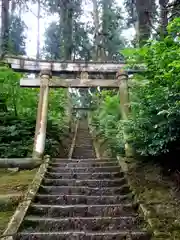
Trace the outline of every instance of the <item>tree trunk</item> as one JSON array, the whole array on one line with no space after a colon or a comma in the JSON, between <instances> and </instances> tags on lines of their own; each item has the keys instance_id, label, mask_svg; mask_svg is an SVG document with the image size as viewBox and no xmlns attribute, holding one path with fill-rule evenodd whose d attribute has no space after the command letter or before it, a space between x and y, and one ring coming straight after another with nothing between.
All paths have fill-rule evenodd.
<instances>
[{"instance_id":1,"label":"tree trunk","mask_svg":"<svg viewBox=\"0 0 180 240\"><path fill-rule=\"evenodd\" d=\"M168 12L167 5L169 1L170 0L159 0L160 10L160 31L161 37L165 37L167 34L168 17Z\"/></svg>"},{"instance_id":2,"label":"tree trunk","mask_svg":"<svg viewBox=\"0 0 180 240\"><path fill-rule=\"evenodd\" d=\"M64 1L66 2L62 2L62 4L60 12L60 17L61 35L61 55L64 61L65 60L71 60L72 58L73 46L73 42L72 38L73 34L73 9L70 4L68 0Z\"/></svg>"},{"instance_id":3,"label":"tree trunk","mask_svg":"<svg viewBox=\"0 0 180 240\"><path fill-rule=\"evenodd\" d=\"M140 46L144 45L145 42L149 39L151 31L150 20L150 16L148 15L149 11L149 1L145 0L136 0L136 7L138 23L138 33L137 31L138 41Z\"/></svg>"},{"instance_id":4,"label":"tree trunk","mask_svg":"<svg viewBox=\"0 0 180 240\"><path fill-rule=\"evenodd\" d=\"M9 33L9 0L2 0L1 13L1 41L0 46L1 44L0 49L1 47L0 51L1 57L2 59L4 55L7 54L8 50Z\"/></svg>"},{"instance_id":5,"label":"tree trunk","mask_svg":"<svg viewBox=\"0 0 180 240\"><path fill-rule=\"evenodd\" d=\"M40 0L38 0L38 4L37 15L37 46L36 59L39 59L40 57L40 13L41 9Z\"/></svg>"},{"instance_id":6,"label":"tree trunk","mask_svg":"<svg viewBox=\"0 0 180 240\"><path fill-rule=\"evenodd\" d=\"M100 22L99 18L98 5L97 0L92 0L93 6L93 16L95 31L94 35L95 51L94 55L94 60L99 61L101 60L101 43L99 31L100 27Z\"/></svg>"},{"instance_id":7,"label":"tree trunk","mask_svg":"<svg viewBox=\"0 0 180 240\"><path fill-rule=\"evenodd\" d=\"M73 35L73 10L72 8L65 10L67 11L66 24L65 23L66 28L64 30L66 31L64 31L66 44L65 51L65 58L66 60L70 60L72 59L73 45L72 37Z\"/></svg>"},{"instance_id":8,"label":"tree trunk","mask_svg":"<svg viewBox=\"0 0 180 240\"><path fill-rule=\"evenodd\" d=\"M110 22L110 18L109 14L110 15L109 11L112 7L112 1L110 0L103 0L102 5L103 10L102 8L103 13L102 18L102 42L103 46L102 51L102 60L106 61L107 60L107 56L106 52L108 52L108 60L112 60L112 58L111 49L107 49L107 43L106 45L107 40L109 37L109 31L108 31L110 26L108 25L112 24Z\"/></svg>"},{"instance_id":9,"label":"tree trunk","mask_svg":"<svg viewBox=\"0 0 180 240\"><path fill-rule=\"evenodd\" d=\"M11 15L13 15L16 9L16 1L15 0L11 0L10 3L10 9Z\"/></svg>"}]
</instances>

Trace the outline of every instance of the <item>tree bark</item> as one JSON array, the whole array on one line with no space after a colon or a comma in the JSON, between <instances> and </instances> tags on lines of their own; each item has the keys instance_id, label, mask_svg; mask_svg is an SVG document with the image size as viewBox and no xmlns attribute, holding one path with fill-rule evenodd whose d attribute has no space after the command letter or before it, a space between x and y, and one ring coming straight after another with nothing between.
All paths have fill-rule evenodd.
<instances>
[{"instance_id":1,"label":"tree bark","mask_svg":"<svg viewBox=\"0 0 180 240\"><path fill-rule=\"evenodd\" d=\"M151 31L151 28L149 22L149 14L148 16L149 10L149 0L136 0L136 12L137 12L138 32L137 31L138 41L140 46L144 45L145 42L149 39Z\"/></svg>"},{"instance_id":2,"label":"tree bark","mask_svg":"<svg viewBox=\"0 0 180 240\"><path fill-rule=\"evenodd\" d=\"M102 19L102 42L103 46L101 54L102 54L102 60L106 61L107 60L107 56L106 52L108 52L108 60L112 60L112 58L111 49L107 49L107 44L106 44L109 37L109 25L112 24L108 21L110 21L109 16L109 11L112 7L112 0L103 0L102 5L102 9L103 7L102 12L103 10Z\"/></svg>"},{"instance_id":3,"label":"tree bark","mask_svg":"<svg viewBox=\"0 0 180 240\"><path fill-rule=\"evenodd\" d=\"M65 0L67 1L62 1L60 12L60 17L61 35L61 55L64 61L65 60L71 60L72 58L73 46L73 42L72 38L73 34L73 8L70 3L69 0Z\"/></svg>"},{"instance_id":4,"label":"tree bark","mask_svg":"<svg viewBox=\"0 0 180 240\"><path fill-rule=\"evenodd\" d=\"M1 57L2 59L4 55L7 54L8 50L9 33L9 0L2 0L1 13L1 36L0 49L1 47L0 52Z\"/></svg>"},{"instance_id":5,"label":"tree bark","mask_svg":"<svg viewBox=\"0 0 180 240\"><path fill-rule=\"evenodd\" d=\"M93 6L93 16L95 31L94 35L95 51L94 56L94 60L99 61L101 60L101 54L100 39L99 29L100 27L100 22L99 18L98 5L97 0L92 0Z\"/></svg>"},{"instance_id":6,"label":"tree bark","mask_svg":"<svg viewBox=\"0 0 180 240\"><path fill-rule=\"evenodd\" d=\"M15 0L11 0L10 3L10 9L11 15L13 15L16 9L16 1Z\"/></svg>"},{"instance_id":7,"label":"tree bark","mask_svg":"<svg viewBox=\"0 0 180 240\"><path fill-rule=\"evenodd\" d=\"M39 59L40 57L40 17L41 7L40 0L38 0L38 4L37 15L37 46L36 59Z\"/></svg>"},{"instance_id":8,"label":"tree bark","mask_svg":"<svg viewBox=\"0 0 180 240\"><path fill-rule=\"evenodd\" d=\"M167 6L169 2L169 0L159 0L160 10L160 31L161 37L165 37L167 34L168 17L168 10Z\"/></svg>"}]
</instances>

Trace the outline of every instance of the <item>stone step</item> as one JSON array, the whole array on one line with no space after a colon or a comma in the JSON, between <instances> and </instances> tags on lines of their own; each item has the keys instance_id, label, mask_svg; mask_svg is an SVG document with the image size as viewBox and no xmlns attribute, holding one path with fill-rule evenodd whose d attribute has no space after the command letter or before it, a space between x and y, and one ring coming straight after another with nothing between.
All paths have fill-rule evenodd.
<instances>
[{"instance_id":1,"label":"stone step","mask_svg":"<svg viewBox=\"0 0 180 240\"><path fill-rule=\"evenodd\" d=\"M93 148L91 147L92 148L87 148L75 146L75 148L73 154L74 156L76 152L77 153L79 154L79 153L88 155L89 153L90 155L89 157L93 157L94 156L95 158L95 152ZM91 156L92 155L93 153L93 156ZM75 158L77 157L76 155Z\"/></svg>"},{"instance_id":2,"label":"stone step","mask_svg":"<svg viewBox=\"0 0 180 240\"><path fill-rule=\"evenodd\" d=\"M60 162L52 162L51 161L50 166L55 167L66 167L75 168L82 167L86 168L89 167L87 168L97 167L101 167L106 166L104 167L111 166L118 166L118 162L117 161L109 162L86 162L82 161L72 162L62 162L58 161Z\"/></svg>"},{"instance_id":3,"label":"stone step","mask_svg":"<svg viewBox=\"0 0 180 240\"><path fill-rule=\"evenodd\" d=\"M39 193L53 194L57 194L80 195L97 195L115 195L126 194L130 192L130 189L128 185L126 184L123 185L118 187L109 187L97 188L82 186L45 186L41 185L39 189Z\"/></svg>"},{"instance_id":4,"label":"stone step","mask_svg":"<svg viewBox=\"0 0 180 240\"><path fill-rule=\"evenodd\" d=\"M82 139L77 142L76 140L75 146L77 149L80 148L82 149L82 147L85 151L89 149L94 149L92 142L93 143L92 141L88 141L84 139ZM84 148L85 145L86 148Z\"/></svg>"},{"instance_id":5,"label":"stone step","mask_svg":"<svg viewBox=\"0 0 180 240\"><path fill-rule=\"evenodd\" d=\"M55 232L62 231L97 231L95 232L101 231L130 230L137 230L139 225L142 224L142 220L138 218L129 216L123 217L94 217L80 218L82 217L74 218L52 218L46 217L42 218L38 216L27 216L24 220L23 224L21 227L20 231L25 229L28 233L28 231L33 232L40 232L45 230L48 231L57 231Z\"/></svg>"},{"instance_id":6,"label":"stone step","mask_svg":"<svg viewBox=\"0 0 180 240\"><path fill-rule=\"evenodd\" d=\"M119 166L111 166L97 167L93 167L89 168L83 167L74 168L66 167L55 167L49 166L48 169L48 171L62 173L87 173L85 172L89 173L102 172L119 172L121 170Z\"/></svg>"},{"instance_id":7,"label":"stone step","mask_svg":"<svg viewBox=\"0 0 180 240\"><path fill-rule=\"evenodd\" d=\"M82 153L84 154L80 153L76 152L75 154L74 152L72 156L73 158L82 159L90 157L95 157L95 154L93 153L91 154L87 153Z\"/></svg>"},{"instance_id":8,"label":"stone step","mask_svg":"<svg viewBox=\"0 0 180 240\"><path fill-rule=\"evenodd\" d=\"M45 177L50 178L56 178L61 179L59 178L65 179L69 178L78 179L102 179L107 178L112 179L124 177L124 173L122 172L104 172L88 173L65 173L51 172L47 172L45 176Z\"/></svg>"},{"instance_id":9,"label":"stone step","mask_svg":"<svg viewBox=\"0 0 180 240\"><path fill-rule=\"evenodd\" d=\"M84 152L89 152L93 151L94 153L94 148L91 146L87 147L87 144L85 149L82 145L81 147L81 144L77 144L79 145L75 145L75 151L82 150L80 151L84 150Z\"/></svg>"},{"instance_id":10,"label":"stone step","mask_svg":"<svg viewBox=\"0 0 180 240\"><path fill-rule=\"evenodd\" d=\"M82 232L72 231L69 231L65 232L36 232L32 233L22 232L18 234L20 235L16 237L16 240L36 240L34 239L43 240L149 240L151 239L151 235L146 232L140 231L113 231L115 232L110 231L104 232L106 231L100 232L88 232L80 231Z\"/></svg>"},{"instance_id":11,"label":"stone step","mask_svg":"<svg viewBox=\"0 0 180 240\"><path fill-rule=\"evenodd\" d=\"M84 149L89 148L93 148L94 150L92 143L88 143L90 142L86 143L82 138L81 144L80 141L77 146L78 147L83 147Z\"/></svg>"},{"instance_id":12,"label":"stone step","mask_svg":"<svg viewBox=\"0 0 180 240\"><path fill-rule=\"evenodd\" d=\"M91 187L100 187L98 188L107 187L113 187L120 186L127 183L126 179L123 176L122 178L116 179L115 180L109 179L98 180L90 179L85 180L69 179L54 179L44 178L42 182L42 185L51 186L81 186L86 187L84 186Z\"/></svg>"},{"instance_id":13,"label":"stone step","mask_svg":"<svg viewBox=\"0 0 180 240\"><path fill-rule=\"evenodd\" d=\"M73 152L72 156L73 158L82 159L87 158L91 158L96 156L94 152L89 153L91 152L84 152L83 154L83 151L75 151L77 152Z\"/></svg>"},{"instance_id":14,"label":"stone step","mask_svg":"<svg viewBox=\"0 0 180 240\"><path fill-rule=\"evenodd\" d=\"M35 203L44 204L50 204L65 205L65 204L69 205L74 204L72 205L79 204L89 204L93 205L108 204L126 204L132 202L133 196L131 192L130 194L122 195L107 196L103 195L88 196L84 195L52 195L40 194L36 195L36 197L34 201Z\"/></svg>"},{"instance_id":15,"label":"stone step","mask_svg":"<svg viewBox=\"0 0 180 240\"><path fill-rule=\"evenodd\" d=\"M79 159L75 159L71 158L73 159L56 158L52 158L52 163L57 163L55 162L60 163L58 162L66 163L66 162L70 163L68 162L72 163L76 163L80 161L81 162L88 163L95 162L93 163L99 162L97 163L106 162L113 162L118 160L115 158L93 158L81 159L77 160Z\"/></svg>"},{"instance_id":16,"label":"stone step","mask_svg":"<svg viewBox=\"0 0 180 240\"><path fill-rule=\"evenodd\" d=\"M87 136L85 138L82 134L80 137L80 134L76 140L76 144L78 145L80 143L85 143L92 146L93 145L93 141L91 137Z\"/></svg>"},{"instance_id":17,"label":"stone step","mask_svg":"<svg viewBox=\"0 0 180 240\"><path fill-rule=\"evenodd\" d=\"M51 161L38 192L33 200L19 229L19 235L12 239L23 240L29 240L33 239L44 240L133 240L150 240L151 235L144 231L146 226L142 220L138 215L137 211L138 205L133 202L133 195L129 187L118 163L117 159L107 158L97 159L92 140L87 127L83 129L78 129L75 147L72 155L72 159L63 159L55 158ZM78 127L85 126L84 122Z\"/></svg>"},{"instance_id":18,"label":"stone step","mask_svg":"<svg viewBox=\"0 0 180 240\"><path fill-rule=\"evenodd\" d=\"M28 215L35 215L41 217L51 217L55 218L68 217L98 217L96 216L103 217L109 217L130 216L134 217L138 215L137 214L135 210L135 206L132 205L134 204L121 204L101 205L88 205L84 204L80 205L50 205L44 204L46 205L38 204L31 204L31 205L28 211Z\"/></svg>"}]
</instances>

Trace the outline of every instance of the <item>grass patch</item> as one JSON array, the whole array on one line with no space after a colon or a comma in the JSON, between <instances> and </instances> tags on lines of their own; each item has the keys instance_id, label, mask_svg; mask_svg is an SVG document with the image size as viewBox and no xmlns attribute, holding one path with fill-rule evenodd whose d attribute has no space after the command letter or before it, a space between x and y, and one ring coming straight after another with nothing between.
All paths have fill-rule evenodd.
<instances>
[{"instance_id":1,"label":"grass patch","mask_svg":"<svg viewBox=\"0 0 180 240\"><path fill-rule=\"evenodd\" d=\"M129 170L128 173L128 177L130 181L132 187L135 191L137 195L139 200L144 204L149 213L148 218L152 220L153 228L157 234L162 234L168 235L174 238L165 237L164 235L163 239L167 240L171 239L178 240L180 236L180 199L178 199L174 190L174 184L170 178L166 177L162 174L161 167L155 164L138 162L134 162L128 161Z\"/></svg>"},{"instance_id":2,"label":"grass patch","mask_svg":"<svg viewBox=\"0 0 180 240\"><path fill-rule=\"evenodd\" d=\"M12 173L14 172L10 172L7 170L0 170L0 195L16 193L19 194L23 194L27 189L29 185L32 181L34 177L37 170L38 169L34 169L30 171L23 171Z\"/></svg>"},{"instance_id":3,"label":"grass patch","mask_svg":"<svg viewBox=\"0 0 180 240\"><path fill-rule=\"evenodd\" d=\"M14 210L3 212L4 211L0 212L0 234L3 234L3 232L5 229L13 214L15 210L15 207Z\"/></svg>"},{"instance_id":4,"label":"grass patch","mask_svg":"<svg viewBox=\"0 0 180 240\"><path fill-rule=\"evenodd\" d=\"M4 169L0 169L0 234L2 234L5 229L15 210L19 202L23 197L32 181L37 171L37 169L30 170L30 171L25 170L27 171L14 172L14 173Z\"/></svg>"}]
</instances>

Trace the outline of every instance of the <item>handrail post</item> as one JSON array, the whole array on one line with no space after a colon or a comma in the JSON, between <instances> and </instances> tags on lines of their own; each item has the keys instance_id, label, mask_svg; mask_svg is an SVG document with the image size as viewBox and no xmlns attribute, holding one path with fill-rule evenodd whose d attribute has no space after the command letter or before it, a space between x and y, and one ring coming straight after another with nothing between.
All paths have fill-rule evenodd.
<instances>
[{"instance_id":1,"label":"handrail post","mask_svg":"<svg viewBox=\"0 0 180 240\"><path fill-rule=\"evenodd\" d=\"M67 118L69 130L70 133L72 130L72 105L71 96L69 90L69 88L67 88Z\"/></svg>"},{"instance_id":2,"label":"handrail post","mask_svg":"<svg viewBox=\"0 0 180 240\"><path fill-rule=\"evenodd\" d=\"M121 70L117 72L116 76L119 82L119 86L120 102L120 107L122 119L123 120L127 121L130 113L130 103L129 98L128 81L128 73L123 70ZM125 147L125 153L126 157L133 157L134 155L134 149L129 145L128 140L128 135L126 131L127 130L124 130L123 135L124 135Z\"/></svg>"},{"instance_id":3,"label":"handrail post","mask_svg":"<svg viewBox=\"0 0 180 240\"><path fill-rule=\"evenodd\" d=\"M42 70L40 74L41 83L40 86L40 92L38 108L37 113L36 128L34 144L33 155L33 159L38 160L42 159L44 154L45 145L46 137L47 120L48 110L48 105L49 85L49 81L52 75L50 70Z\"/></svg>"}]
</instances>

